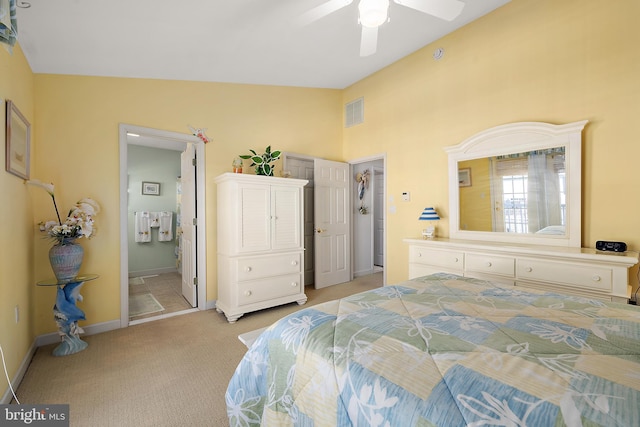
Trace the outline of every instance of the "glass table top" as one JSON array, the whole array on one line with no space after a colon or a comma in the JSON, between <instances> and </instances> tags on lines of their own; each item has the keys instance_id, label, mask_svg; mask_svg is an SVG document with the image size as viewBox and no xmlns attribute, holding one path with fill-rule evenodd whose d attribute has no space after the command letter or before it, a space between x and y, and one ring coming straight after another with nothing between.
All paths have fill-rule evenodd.
<instances>
[{"instance_id":1,"label":"glass table top","mask_svg":"<svg viewBox=\"0 0 640 427\"><path fill-rule=\"evenodd\" d=\"M85 282L97 279L100 276L96 274L84 274L75 277L75 278L65 281L59 281L55 278L48 279L36 282L38 286L58 286L65 285L71 283Z\"/></svg>"}]
</instances>

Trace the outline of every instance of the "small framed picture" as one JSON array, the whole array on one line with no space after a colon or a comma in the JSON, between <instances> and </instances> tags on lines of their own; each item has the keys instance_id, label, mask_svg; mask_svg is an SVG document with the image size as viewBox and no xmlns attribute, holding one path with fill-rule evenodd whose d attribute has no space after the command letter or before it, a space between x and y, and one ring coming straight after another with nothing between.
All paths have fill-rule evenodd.
<instances>
[{"instance_id":1,"label":"small framed picture","mask_svg":"<svg viewBox=\"0 0 640 427\"><path fill-rule=\"evenodd\" d=\"M459 187L469 187L472 185L471 176L471 169L469 168L458 169L458 173Z\"/></svg>"},{"instance_id":2,"label":"small framed picture","mask_svg":"<svg viewBox=\"0 0 640 427\"><path fill-rule=\"evenodd\" d=\"M30 179L30 124L11 100L6 100L6 171L19 177L25 179Z\"/></svg>"},{"instance_id":3,"label":"small framed picture","mask_svg":"<svg viewBox=\"0 0 640 427\"><path fill-rule=\"evenodd\" d=\"M154 195L159 196L160 194L160 183L152 182L142 182L142 194L145 195Z\"/></svg>"}]
</instances>

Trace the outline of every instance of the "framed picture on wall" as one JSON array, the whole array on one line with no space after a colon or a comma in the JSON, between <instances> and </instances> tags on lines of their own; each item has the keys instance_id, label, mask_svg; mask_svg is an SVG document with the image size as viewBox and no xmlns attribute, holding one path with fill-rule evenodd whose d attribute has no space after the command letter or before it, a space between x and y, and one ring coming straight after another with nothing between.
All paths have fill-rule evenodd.
<instances>
[{"instance_id":1,"label":"framed picture on wall","mask_svg":"<svg viewBox=\"0 0 640 427\"><path fill-rule=\"evenodd\" d=\"M145 195L154 195L159 196L160 194L160 183L152 182L142 182L142 194Z\"/></svg>"},{"instance_id":2,"label":"framed picture on wall","mask_svg":"<svg viewBox=\"0 0 640 427\"><path fill-rule=\"evenodd\" d=\"M11 100L6 100L6 171L24 179L30 179L30 124Z\"/></svg>"},{"instance_id":3,"label":"framed picture on wall","mask_svg":"<svg viewBox=\"0 0 640 427\"><path fill-rule=\"evenodd\" d=\"M464 169L459 169L458 173L459 179L459 186L462 187L469 187L472 185L471 180L471 169L469 168L462 168Z\"/></svg>"}]
</instances>

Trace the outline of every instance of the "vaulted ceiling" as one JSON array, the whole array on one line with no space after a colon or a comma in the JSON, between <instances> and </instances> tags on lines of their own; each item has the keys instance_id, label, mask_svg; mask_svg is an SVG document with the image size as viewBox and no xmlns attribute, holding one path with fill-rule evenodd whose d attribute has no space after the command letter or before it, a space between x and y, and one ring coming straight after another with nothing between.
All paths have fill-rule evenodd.
<instances>
[{"instance_id":1,"label":"vaulted ceiling","mask_svg":"<svg viewBox=\"0 0 640 427\"><path fill-rule=\"evenodd\" d=\"M19 43L33 71L42 73L225 82L342 89L505 4L511 0L462 0L465 5L460 15L451 23L403 6L391 1L388 14L390 19L379 28L377 50L374 55L363 57L359 55L361 30L358 20L358 0L308 25L296 25L296 18L327 0L128 0L30 0L26 2L18 0L18 4L28 3L31 7L18 9Z\"/></svg>"}]
</instances>

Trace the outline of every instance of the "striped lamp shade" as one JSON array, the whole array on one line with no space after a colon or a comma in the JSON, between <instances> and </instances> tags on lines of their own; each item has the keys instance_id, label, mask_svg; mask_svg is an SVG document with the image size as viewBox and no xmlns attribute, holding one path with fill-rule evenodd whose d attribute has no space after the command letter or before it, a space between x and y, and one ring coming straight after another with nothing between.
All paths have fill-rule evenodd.
<instances>
[{"instance_id":1,"label":"striped lamp shade","mask_svg":"<svg viewBox=\"0 0 640 427\"><path fill-rule=\"evenodd\" d=\"M422 212L419 218L419 220L433 221L434 220L440 220L440 218L436 211L433 207L426 207Z\"/></svg>"}]
</instances>

